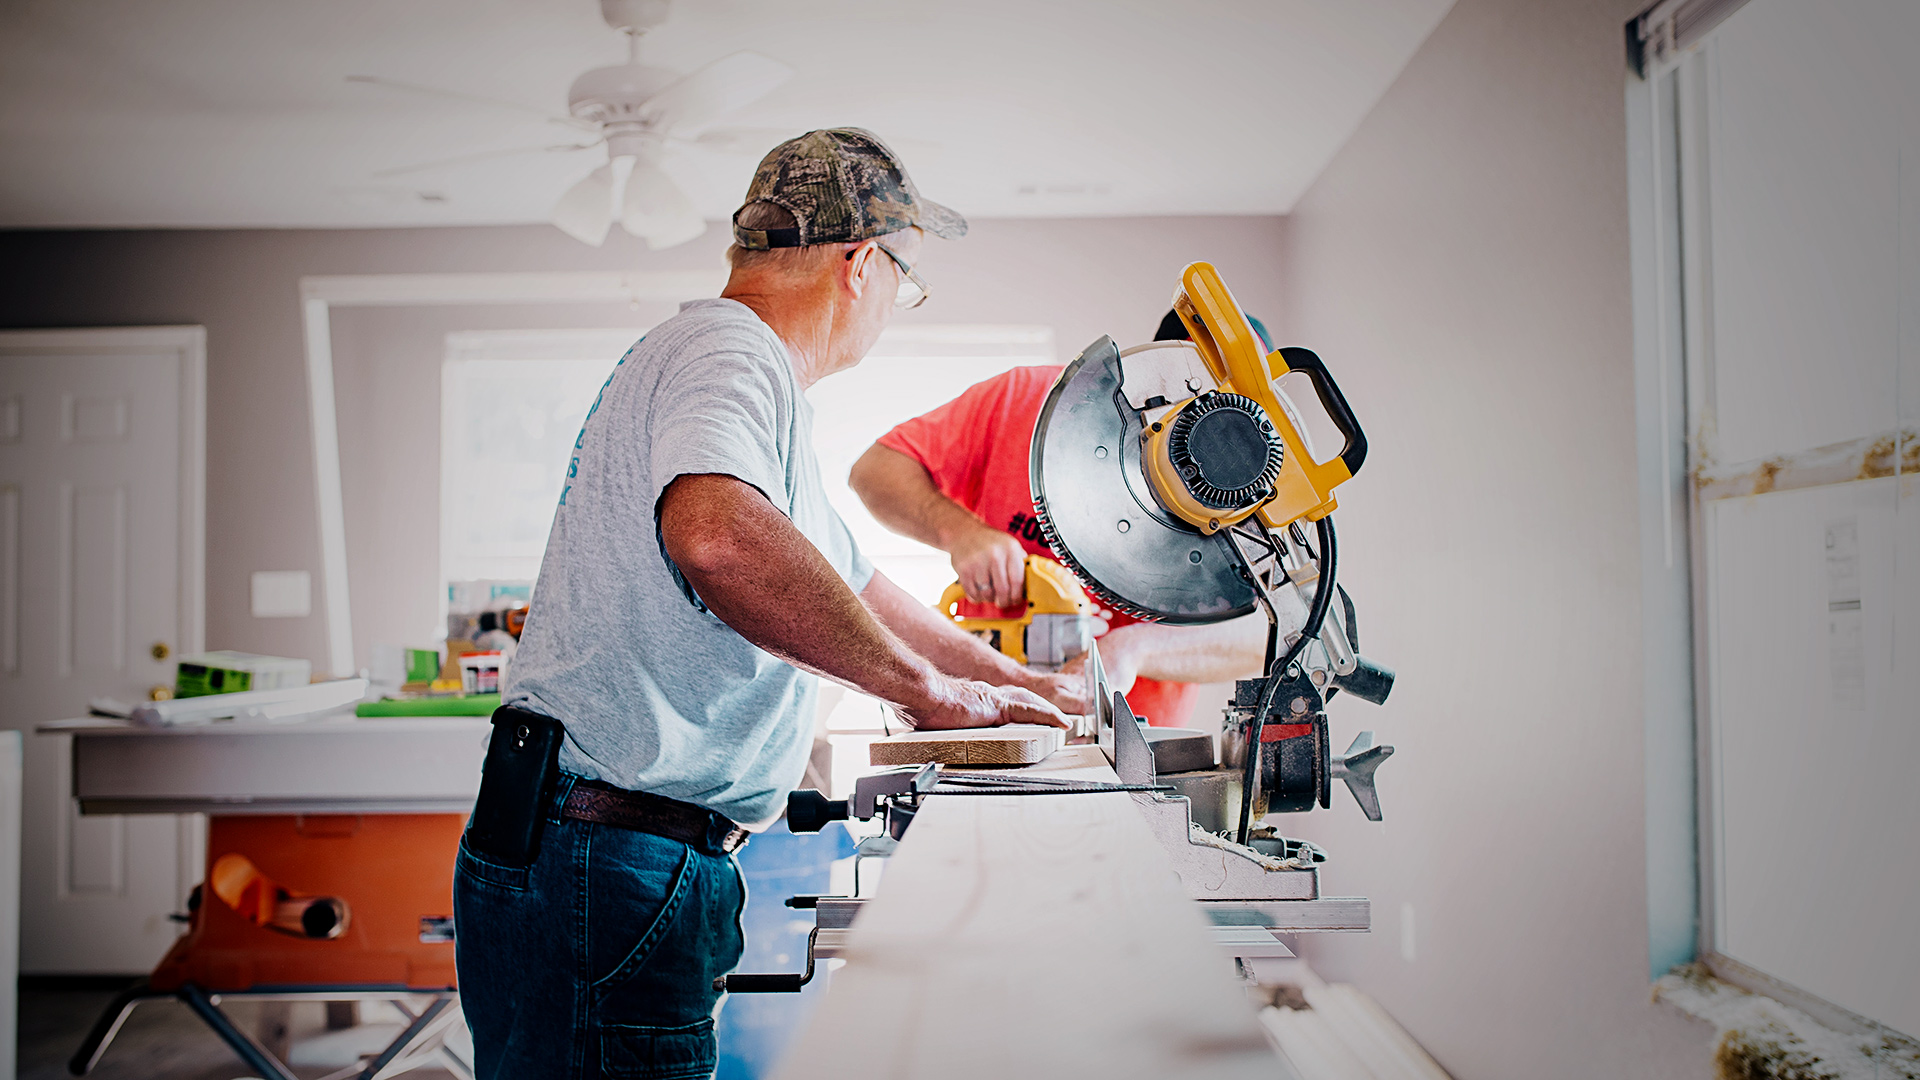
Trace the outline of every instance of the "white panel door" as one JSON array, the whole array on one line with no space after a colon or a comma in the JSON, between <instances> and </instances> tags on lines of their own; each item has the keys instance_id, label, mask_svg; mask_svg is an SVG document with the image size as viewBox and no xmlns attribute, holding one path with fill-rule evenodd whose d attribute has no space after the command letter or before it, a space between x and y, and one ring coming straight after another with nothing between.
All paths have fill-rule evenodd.
<instances>
[{"instance_id":1,"label":"white panel door","mask_svg":"<svg viewBox=\"0 0 1920 1080\"><path fill-rule=\"evenodd\" d=\"M83 714L96 695L136 702L172 680L174 654L200 647L200 447L204 385L202 332L197 328L0 333L0 683L0 726L25 732L26 756L22 846L21 971L33 973L123 973L149 970L178 934L169 914L184 909L185 891L199 878L192 822L168 816L81 817L71 796L71 738L32 734L39 723Z\"/></svg>"}]
</instances>

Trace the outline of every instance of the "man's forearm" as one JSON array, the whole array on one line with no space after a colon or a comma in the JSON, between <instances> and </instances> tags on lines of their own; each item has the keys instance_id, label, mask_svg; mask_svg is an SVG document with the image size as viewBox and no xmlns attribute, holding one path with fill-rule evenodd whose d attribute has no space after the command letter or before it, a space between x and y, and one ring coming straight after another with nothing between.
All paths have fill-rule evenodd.
<instances>
[{"instance_id":1,"label":"man's forearm","mask_svg":"<svg viewBox=\"0 0 1920 1080\"><path fill-rule=\"evenodd\" d=\"M937 674L930 662L914 653L874 617L814 546L757 491L731 476L682 476L668 488L660 508L662 537L668 553L708 608L748 641L786 662L886 700L911 706L925 699Z\"/></svg>"},{"instance_id":2,"label":"man's forearm","mask_svg":"<svg viewBox=\"0 0 1920 1080\"><path fill-rule=\"evenodd\" d=\"M951 551L957 538L970 530L984 527L981 519L941 492L923 465L904 454L876 443L857 460L851 471L848 482L877 520L888 529L944 551Z\"/></svg>"},{"instance_id":3,"label":"man's forearm","mask_svg":"<svg viewBox=\"0 0 1920 1080\"><path fill-rule=\"evenodd\" d=\"M1221 623L1203 626L1173 626L1145 623L1132 624L1110 631L1101 642L1103 656L1115 649L1126 649L1137 675L1162 681L1190 683L1220 682L1260 676L1264 665L1268 622L1264 614L1257 613Z\"/></svg>"}]
</instances>

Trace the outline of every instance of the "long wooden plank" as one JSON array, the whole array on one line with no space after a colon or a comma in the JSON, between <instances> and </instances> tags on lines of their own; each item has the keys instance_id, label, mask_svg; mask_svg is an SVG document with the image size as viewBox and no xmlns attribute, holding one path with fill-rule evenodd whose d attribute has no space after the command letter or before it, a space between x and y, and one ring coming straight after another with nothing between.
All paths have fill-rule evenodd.
<instances>
[{"instance_id":1,"label":"long wooden plank","mask_svg":"<svg viewBox=\"0 0 1920 1080\"><path fill-rule=\"evenodd\" d=\"M845 966L834 974L829 994L781 1068L783 1080L844 1080L848 1077L977 1080L982 1077L1219 1078L1286 1078L1292 1075L1271 1048L1225 954L1207 938L1207 925L1127 794L936 797L927 800L888 869L882 887L851 930ZM1069 746L1034 773L1113 780L1095 748Z\"/></svg>"}]
</instances>

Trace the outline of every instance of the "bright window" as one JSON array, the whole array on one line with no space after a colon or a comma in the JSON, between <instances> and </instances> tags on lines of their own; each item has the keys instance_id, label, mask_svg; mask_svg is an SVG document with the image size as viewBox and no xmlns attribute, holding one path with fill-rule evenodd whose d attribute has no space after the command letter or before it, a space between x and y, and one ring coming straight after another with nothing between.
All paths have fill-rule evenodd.
<instances>
[{"instance_id":1,"label":"bright window","mask_svg":"<svg viewBox=\"0 0 1920 1080\"><path fill-rule=\"evenodd\" d=\"M1672 661L1701 736L1671 744L1650 734L1650 823L1666 820L1671 789L1686 784L1687 773L1660 772L1662 760L1698 749L1700 951L1716 970L1757 972L1810 996L1907 1032L1920 1032L1920 941L1911 912L1920 884L1920 785L1920 494L1912 478L1920 414L1920 77L1910 59L1920 47L1920 7L1876 0L1752 0L1651 79L1637 99L1644 231L1638 254L1645 354L1664 370L1656 394L1665 432L1642 446L1683 500L1656 499L1667 542L1643 548L1647 564L1677 568L1668 580L1683 589L1690 548L1694 679L1684 684L1684 657L1649 655L1650 671Z\"/></svg>"},{"instance_id":2,"label":"bright window","mask_svg":"<svg viewBox=\"0 0 1920 1080\"><path fill-rule=\"evenodd\" d=\"M449 334L442 390L441 523L442 577L447 582L487 579L532 581L537 575L573 444L594 397L621 355L645 332L634 330L483 331Z\"/></svg>"}]
</instances>

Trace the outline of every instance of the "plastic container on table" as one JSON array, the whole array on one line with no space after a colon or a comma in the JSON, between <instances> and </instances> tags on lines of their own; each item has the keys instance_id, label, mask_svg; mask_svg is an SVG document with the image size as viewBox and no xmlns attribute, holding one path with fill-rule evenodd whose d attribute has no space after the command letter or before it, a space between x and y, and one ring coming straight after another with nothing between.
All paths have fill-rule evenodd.
<instances>
[{"instance_id":1,"label":"plastic container on table","mask_svg":"<svg viewBox=\"0 0 1920 1080\"><path fill-rule=\"evenodd\" d=\"M463 654L459 659L463 692L468 695L498 693L501 688L501 677L504 665L503 654L497 650Z\"/></svg>"}]
</instances>

